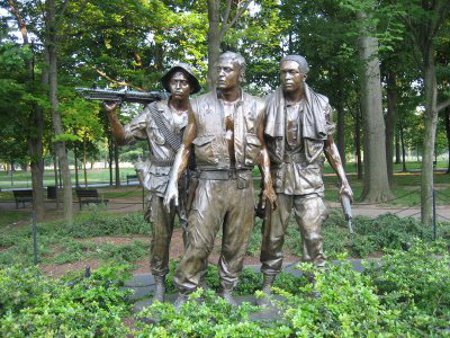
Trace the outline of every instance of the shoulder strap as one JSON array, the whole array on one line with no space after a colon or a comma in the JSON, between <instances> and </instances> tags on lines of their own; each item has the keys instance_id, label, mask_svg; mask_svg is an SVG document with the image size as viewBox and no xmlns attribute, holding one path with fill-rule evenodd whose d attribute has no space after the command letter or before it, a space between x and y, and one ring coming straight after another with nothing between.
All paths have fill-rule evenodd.
<instances>
[{"instance_id":1,"label":"shoulder strap","mask_svg":"<svg viewBox=\"0 0 450 338\"><path fill-rule=\"evenodd\" d=\"M181 138L177 135L176 135L171 131L168 128L164 122L161 117L161 115L157 110L154 105L153 105L149 107L149 109L150 113L155 123L158 127L161 132L164 136L165 140L175 153L178 152L178 151L181 146Z\"/></svg>"}]
</instances>

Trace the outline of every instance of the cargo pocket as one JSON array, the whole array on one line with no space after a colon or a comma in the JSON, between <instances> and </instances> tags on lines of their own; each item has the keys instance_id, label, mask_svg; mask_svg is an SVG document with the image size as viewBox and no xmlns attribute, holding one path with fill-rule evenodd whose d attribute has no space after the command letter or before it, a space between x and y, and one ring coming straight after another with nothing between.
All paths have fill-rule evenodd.
<instances>
[{"instance_id":1,"label":"cargo pocket","mask_svg":"<svg viewBox=\"0 0 450 338\"><path fill-rule=\"evenodd\" d=\"M245 158L244 162L245 166L253 166L261 148L261 143L257 135L253 134L246 134L245 139L246 143L245 144Z\"/></svg>"},{"instance_id":2,"label":"cargo pocket","mask_svg":"<svg viewBox=\"0 0 450 338\"><path fill-rule=\"evenodd\" d=\"M304 179L309 183L310 187L314 188L315 189L321 188L323 185L323 180L322 176L323 172L321 168L317 167L307 167L309 168L304 168L303 171Z\"/></svg>"},{"instance_id":3,"label":"cargo pocket","mask_svg":"<svg viewBox=\"0 0 450 338\"><path fill-rule=\"evenodd\" d=\"M196 163L200 165L203 164L214 164L215 155L213 149L212 142L215 138L214 134L209 136L201 136L194 139L193 143L195 147L195 153Z\"/></svg>"}]
</instances>

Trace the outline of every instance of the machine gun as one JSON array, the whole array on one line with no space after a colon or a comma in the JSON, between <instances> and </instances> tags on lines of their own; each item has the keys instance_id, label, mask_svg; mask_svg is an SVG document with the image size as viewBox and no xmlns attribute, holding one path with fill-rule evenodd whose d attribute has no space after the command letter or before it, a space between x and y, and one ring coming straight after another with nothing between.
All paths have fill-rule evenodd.
<instances>
[{"instance_id":1,"label":"machine gun","mask_svg":"<svg viewBox=\"0 0 450 338\"><path fill-rule=\"evenodd\" d=\"M168 94L163 91L156 91L144 92L129 90L116 90L104 89L82 88L74 88L80 95L86 99L91 100L97 100L122 103L120 102L130 102L135 103L148 104L155 101L159 101L168 98Z\"/></svg>"}]
</instances>

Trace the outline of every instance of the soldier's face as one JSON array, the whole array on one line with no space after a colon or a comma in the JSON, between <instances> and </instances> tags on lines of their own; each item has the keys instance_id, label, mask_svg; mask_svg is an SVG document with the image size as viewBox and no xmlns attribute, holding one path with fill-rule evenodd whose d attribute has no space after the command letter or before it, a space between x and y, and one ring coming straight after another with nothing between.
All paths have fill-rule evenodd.
<instances>
[{"instance_id":1,"label":"soldier's face","mask_svg":"<svg viewBox=\"0 0 450 338\"><path fill-rule=\"evenodd\" d=\"M186 74L180 71L174 73L169 83L170 90L172 98L183 100L188 98L191 92L191 88L190 83Z\"/></svg>"},{"instance_id":2,"label":"soldier's face","mask_svg":"<svg viewBox=\"0 0 450 338\"><path fill-rule=\"evenodd\" d=\"M237 64L232 62L231 59L225 59L220 59L217 68L218 77L217 84L217 88L222 90L231 89L235 88L239 86L241 81L240 66Z\"/></svg>"},{"instance_id":3,"label":"soldier's face","mask_svg":"<svg viewBox=\"0 0 450 338\"><path fill-rule=\"evenodd\" d=\"M304 73L300 72L298 63L294 61L283 61L280 67L280 77L282 89L285 92L293 92L302 91L304 87L304 82L303 82L306 77Z\"/></svg>"}]
</instances>

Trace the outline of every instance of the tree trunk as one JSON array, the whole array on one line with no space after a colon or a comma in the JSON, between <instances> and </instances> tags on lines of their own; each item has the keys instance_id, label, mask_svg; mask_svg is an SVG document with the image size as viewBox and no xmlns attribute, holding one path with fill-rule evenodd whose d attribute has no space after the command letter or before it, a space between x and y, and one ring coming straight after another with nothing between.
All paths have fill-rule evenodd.
<instances>
[{"instance_id":1,"label":"tree trunk","mask_svg":"<svg viewBox=\"0 0 450 338\"><path fill-rule=\"evenodd\" d=\"M44 175L43 145L42 143L44 127L44 115L42 110L40 107L34 106L31 113L31 120L34 131L29 140L29 150L31 158L31 164L30 162L31 170L33 197L33 209L34 209L37 221L43 220L45 216L45 208L43 179Z\"/></svg>"},{"instance_id":2,"label":"tree trunk","mask_svg":"<svg viewBox=\"0 0 450 338\"><path fill-rule=\"evenodd\" d=\"M56 155L56 150L55 152L54 146L52 151L53 157L53 162L54 178L56 193L56 208L59 209L60 198L60 194L58 192L60 187L59 184L58 171L58 167Z\"/></svg>"},{"instance_id":3,"label":"tree trunk","mask_svg":"<svg viewBox=\"0 0 450 338\"><path fill-rule=\"evenodd\" d=\"M361 120L361 114L358 112L355 116L355 155L357 170L357 177L360 181L363 177L363 168L361 156L361 126L360 128Z\"/></svg>"},{"instance_id":4,"label":"tree trunk","mask_svg":"<svg viewBox=\"0 0 450 338\"><path fill-rule=\"evenodd\" d=\"M422 168L421 197L421 219L424 224L431 227L432 221L432 198L434 182L433 181L433 162L438 114L436 109L437 101L437 86L435 68L434 49L431 44L426 51L424 49L424 76L425 104L424 121L425 131L423 145Z\"/></svg>"},{"instance_id":5,"label":"tree trunk","mask_svg":"<svg viewBox=\"0 0 450 338\"><path fill-rule=\"evenodd\" d=\"M79 176L78 159L77 152L78 152L76 148L74 150L74 161L75 179L75 185L78 189L79 185Z\"/></svg>"},{"instance_id":6,"label":"tree trunk","mask_svg":"<svg viewBox=\"0 0 450 338\"><path fill-rule=\"evenodd\" d=\"M108 136L108 164L109 170L110 186L113 186L113 155L114 149L113 151L114 145L112 138L110 133Z\"/></svg>"},{"instance_id":7,"label":"tree trunk","mask_svg":"<svg viewBox=\"0 0 450 338\"><path fill-rule=\"evenodd\" d=\"M46 10L47 14L46 21L47 34L46 46L48 53L49 85L49 95L53 128L56 136L60 136L64 133L61 118L58 109L57 86L57 37L55 0L46 0ZM68 225L71 225L73 221L72 194L71 178L65 144L63 141L57 141L55 144L56 153L60 163L60 167L62 171L63 191L64 218Z\"/></svg>"},{"instance_id":8,"label":"tree trunk","mask_svg":"<svg viewBox=\"0 0 450 338\"><path fill-rule=\"evenodd\" d=\"M377 38L370 36L366 30L362 28L359 40L359 50L360 58L363 62L362 85L362 110L364 133L364 184L362 196L362 200L366 202L372 203L387 202L392 196L388 180L386 158L385 131L385 127L382 108L382 99L380 73L378 53L378 42ZM361 12L357 15L362 22L366 19L366 14Z\"/></svg>"},{"instance_id":9,"label":"tree trunk","mask_svg":"<svg viewBox=\"0 0 450 338\"><path fill-rule=\"evenodd\" d=\"M214 91L217 79L216 65L218 61L220 53L220 46L221 42L220 31L220 24L219 17L220 13L219 9L220 5L218 0L208 0L208 18L209 22L208 37L208 77L207 75L208 89Z\"/></svg>"},{"instance_id":10,"label":"tree trunk","mask_svg":"<svg viewBox=\"0 0 450 338\"><path fill-rule=\"evenodd\" d=\"M387 105L386 128L386 153L387 171L389 183L392 187L393 180L394 168L394 136L397 117L397 95L396 78L396 74L391 71L388 71L387 80Z\"/></svg>"},{"instance_id":11,"label":"tree trunk","mask_svg":"<svg viewBox=\"0 0 450 338\"><path fill-rule=\"evenodd\" d=\"M37 221L41 221L45 215L45 208L43 179L44 175L43 145L42 143L44 127L44 116L43 109L35 104L33 104L29 118L30 124L27 126L31 129L27 134L31 136L28 139L28 146L30 158L31 177L32 181L33 199L33 207ZM30 87L34 89L35 76L34 63L34 54L33 45L29 43L28 34L28 28L19 11L16 1L9 0L8 2L10 11L16 18L23 41L23 45L30 47L33 54L32 58L28 59L25 64L27 71L27 81Z\"/></svg>"},{"instance_id":12,"label":"tree trunk","mask_svg":"<svg viewBox=\"0 0 450 338\"><path fill-rule=\"evenodd\" d=\"M400 142L399 131L397 130L395 134L395 164L400 164L401 162L401 147ZM396 129L400 128L399 127L397 124Z\"/></svg>"},{"instance_id":13,"label":"tree trunk","mask_svg":"<svg viewBox=\"0 0 450 338\"><path fill-rule=\"evenodd\" d=\"M342 98L340 94L335 106L337 111L337 134L336 141L339 152L340 157L341 156L342 165L345 169L345 115L344 106L342 103Z\"/></svg>"},{"instance_id":14,"label":"tree trunk","mask_svg":"<svg viewBox=\"0 0 450 338\"><path fill-rule=\"evenodd\" d=\"M117 188L120 187L121 183L120 180L120 176L119 157L119 147L115 141L114 143L114 153L115 171L115 185Z\"/></svg>"},{"instance_id":15,"label":"tree trunk","mask_svg":"<svg viewBox=\"0 0 450 338\"><path fill-rule=\"evenodd\" d=\"M88 187L87 174L87 150L86 141L84 137L83 138L83 167L84 181L84 185L86 189Z\"/></svg>"},{"instance_id":16,"label":"tree trunk","mask_svg":"<svg viewBox=\"0 0 450 338\"><path fill-rule=\"evenodd\" d=\"M444 119L445 119L446 132L448 149L448 162L447 169L446 173L449 174L450 172L450 107L447 107L445 111Z\"/></svg>"},{"instance_id":17,"label":"tree trunk","mask_svg":"<svg viewBox=\"0 0 450 338\"><path fill-rule=\"evenodd\" d=\"M400 126L400 133L402 152L402 172L407 172L406 161L406 150L404 136L403 126Z\"/></svg>"}]
</instances>

